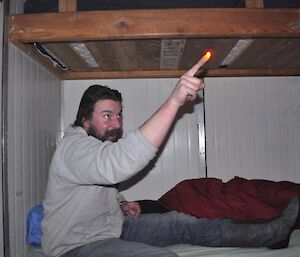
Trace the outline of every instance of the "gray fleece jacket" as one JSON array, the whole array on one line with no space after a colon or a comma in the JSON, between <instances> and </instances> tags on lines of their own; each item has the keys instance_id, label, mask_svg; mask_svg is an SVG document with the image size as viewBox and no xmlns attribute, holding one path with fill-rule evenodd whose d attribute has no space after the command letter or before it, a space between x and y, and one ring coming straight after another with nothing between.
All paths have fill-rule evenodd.
<instances>
[{"instance_id":1,"label":"gray fleece jacket","mask_svg":"<svg viewBox=\"0 0 300 257\"><path fill-rule=\"evenodd\" d=\"M43 203L45 214L42 224L43 237L42 240L42 247L47 256L59 256L72 249L91 242L108 238L118 238L121 234L123 221L124 217L119 204L124 199L118 192L114 185L127 179L134 175L145 167L150 160L155 156L157 149L145 139L139 130L129 132L127 136L115 143L107 141L103 142L87 134L81 127L70 127L65 131L65 135L58 145L50 166L47 187L45 197Z\"/></svg>"}]
</instances>

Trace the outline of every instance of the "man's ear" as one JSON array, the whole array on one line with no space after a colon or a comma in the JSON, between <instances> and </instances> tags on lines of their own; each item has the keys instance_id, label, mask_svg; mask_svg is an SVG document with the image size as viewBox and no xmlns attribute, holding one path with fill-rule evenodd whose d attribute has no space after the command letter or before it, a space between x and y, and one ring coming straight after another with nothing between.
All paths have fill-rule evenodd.
<instances>
[{"instance_id":1,"label":"man's ear","mask_svg":"<svg viewBox=\"0 0 300 257\"><path fill-rule=\"evenodd\" d=\"M83 118L82 125L83 123L83 129L86 131L88 131L90 127L90 121Z\"/></svg>"}]
</instances>

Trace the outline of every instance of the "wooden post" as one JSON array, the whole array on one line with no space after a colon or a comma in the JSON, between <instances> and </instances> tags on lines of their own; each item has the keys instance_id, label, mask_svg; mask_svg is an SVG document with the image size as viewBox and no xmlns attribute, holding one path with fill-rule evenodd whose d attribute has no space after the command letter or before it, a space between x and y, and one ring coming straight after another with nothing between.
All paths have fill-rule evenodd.
<instances>
[{"instance_id":1,"label":"wooden post","mask_svg":"<svg viewBox=\"0 0 300 257\"><path fill-rule=\"evenodd\" d=\"M76 12L77 10L77 0L59 0L59 9L58 7L59 12Z\"/></svg>"},{"instance_id":2,"label":"wooden post","mask_svg":"<svg viewBox=\"0 0 300 257\"><path fill-rule=\"evenodd\" d=\"M245 0L246 9L247 8L264 8L264 0Z\"/></svg>"}]
</instances>

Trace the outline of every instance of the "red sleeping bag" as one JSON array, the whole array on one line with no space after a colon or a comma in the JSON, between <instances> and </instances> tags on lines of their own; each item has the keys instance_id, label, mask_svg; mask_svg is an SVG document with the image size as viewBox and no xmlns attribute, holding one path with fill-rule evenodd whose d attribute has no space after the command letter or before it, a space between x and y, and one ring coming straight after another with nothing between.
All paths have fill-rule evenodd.
<instances>
[{"instance_id":1,"label":"red sleeping bag","mask_svg":"<svg viewBox=\"0 0 300 257\"><path fill-rule=\"evenodd\" d=\"M262 220L272 219L278 217L289 202L292 197L296 196L300 196L300 184L286 181L277 182L266 180L250 180L236 177L225 183L222 180L214 178L205 178L185 180L179 183L173 188L161 197L158 201L161 205L169 210L174 210L189 214L197 217L216 218L228 218L241 221Z\"/></svg>"}]
</instances>

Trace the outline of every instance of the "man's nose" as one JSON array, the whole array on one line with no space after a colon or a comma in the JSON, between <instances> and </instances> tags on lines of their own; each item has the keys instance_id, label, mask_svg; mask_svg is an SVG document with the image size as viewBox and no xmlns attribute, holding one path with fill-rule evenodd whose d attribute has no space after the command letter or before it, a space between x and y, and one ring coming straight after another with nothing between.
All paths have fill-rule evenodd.
<instances>
[{"instance_id":1,"label":"man's nose","mask_svg":"<svg viewBox=\"0 0 300 257\"><path fill-rule=\"evenodd\" d=\"M112 120L112 124L111 125L115 128L119 128L123 125L122 124L121 118L117 117L114 117Z\"/></svg>"}]
</instances>

